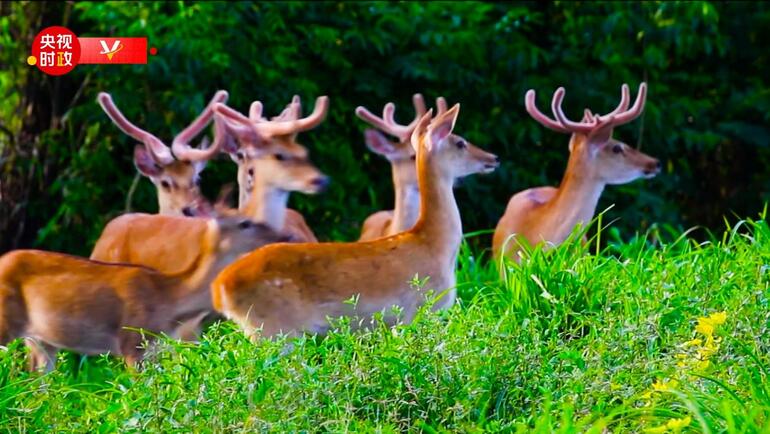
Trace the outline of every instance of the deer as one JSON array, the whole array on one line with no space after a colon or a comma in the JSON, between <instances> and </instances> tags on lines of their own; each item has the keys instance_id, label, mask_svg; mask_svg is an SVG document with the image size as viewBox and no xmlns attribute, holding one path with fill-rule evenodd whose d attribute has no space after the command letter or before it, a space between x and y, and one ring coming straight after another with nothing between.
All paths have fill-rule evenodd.
<instances>
[{"instance_id":1,"label":"deer","mask_svg":"<svg viewBox=\"0 0 770 434\"><path fill-rule=\"evenodd\" d=\"M321 193L329 185L329 178L319 171L309 159L307 149L297 141L297 133L315 128L323 121L328 110L328 97L324 96L317 98L313 112L306 117L301 118L301 99L295 95L290 103L281 114L269 120L263 117L263 104L257 100L251 104L248 117L222 103L214 104L216 134L224 136L221 140L223 148L238 166L239 211L259 222L263 222L273 229L291 234L294 240L300 242L318 242L316 237L300 213L287 207L290 191L298 191L307 194Z\"/></svg>"},{"instance_id":2,"label":"deer","mask_svg":"<svg viewBox=\"0 0 770 434\"><path fill-rule=\"evenodd\" d=\"M549 248L563 243L577 226L587 224L593 219L599 199L606 185L626 184L640 178L652 178L660 172L661 162L620 141L613 138L613 128L629 123L642 114L646 100L647 85L642 81L634 105L629 110L630 92L627 84L622 84L620 104L612 111L604 115L596 115L586 108L581 123L568 120L561 107L566 90L560 86L553 95L552 110L555 118L551 118L539 111L535 103L535 90L529 90L525 97L525 109L538 123L553 131L570 134L569 148L570 154L565 173L558 188L549 186L531 188L513 195L495 229L493 239L493 251L498 259L508 257L519 263L521 258L523 243L533 246L542 243Z\"/></svg>"},{"instance_id":3,"label":"deer","mask_svg":"<svg viewBox=\"0 0 770 434\"><path fill-rule=\"evenodd\" d=\"M490 173L499 165L497 157L476 147L460 136L452 134L461 106L457 104L434 119L432 108L421 118L410 138L416 153L416 164L420 198L420 213L416 224L409 230L392 236L361 242L335 243L286 243L264 246L237 260L223 270L212 283L212 302L215 309L236 323L254 341L260 336L271 337L280 333L293 336L306 332L324 335L330 327L327 318L351 315L366 318L395 306L401 309L401 315L385 312L384 320L391 324L400 318L410 323L419 307L427 301L432 301L431 309L446 309L454 304L456 291L455 270L458 251L462 240L461 218L453 192L453 184L456 178L476 173ZM428 296L432 290L442 291L434 302ZM417 278L425 283L417 288L412 284Z\"/></svg>"},{"instance_id":4,"label":"deer","mask_svg":"<svg viewBox=\"0 0 770 434\"><path fill-rule=\"evenodd\" d=\"M415 163L416 155L410 141L412 133L426 111L425 103L422 94L413 94L412 100L415 111L415 118L407 125L397 124L394 119L395 105L391 101L384 106L382 116L378 117L362 106L356 108L355 115L375 128L367 128L364 133L366 145L371 151L384 157L390 162L395 196L394 209L379 211L369 216L363 223L359 241L364 241L396 234L408 230L416 223L419 213L419 195ZM446 102L439 97L438 115L446 110ZM395 137L396 141L389 140L385 134Z\"/></svg>"},{"instance_id":5,"label":"deer","mask_svg":"<svg viewBox=\"0 0 770 434\"><path fill-rule=\"evenodd\" d=\"M199 188L200 173L204 169L206 162L217 155L219 151L216 147L206 149L208 143L205 138L200 149L194 149L186 145L211 122L213 115L213 104L226 102L229 94L222 89L216 93L202 113L186 128L173 139L172 146L168 146L155 136L131 123L116 106L110 94L103 92L99 93L97 100L112 122L125 134L142 143L134 147L134 163L139 173L148 178L156 186L159 206L159 214L168 215L192 215L197 212L189 206L194 203L204 204Z\"/></svg>"},{"instance_id":6,"label":"deer","mask_svg":"<svg viewBox=\"0 0 770 434\"><path fill-rule=\"evenodd\" d=\"M164 333L173 335L181 322L203 314L211 309L209 283L217 271L240 255L267 243L281 241L285 238L265 226L240 217L229 216L206 220L175 216L130 214L119 217L121 224L129 224L132 228L124 242L137 244L154 253L157 265L166 265L174 272L166 273L141 265L105 262L39 250L15 250L0 257L0 346L19 338L26 338L30 350L29 369L50 371L55 368L57 351L65 349L88 355L110 353L124 357L127 365L135 365L143 356L142 333L127 328L143 329L155 334ZM160 243L151 237L161 231L182 234L175 245ZM198 255L186 252L191 247Z\"/></svg>"}]
</instances>

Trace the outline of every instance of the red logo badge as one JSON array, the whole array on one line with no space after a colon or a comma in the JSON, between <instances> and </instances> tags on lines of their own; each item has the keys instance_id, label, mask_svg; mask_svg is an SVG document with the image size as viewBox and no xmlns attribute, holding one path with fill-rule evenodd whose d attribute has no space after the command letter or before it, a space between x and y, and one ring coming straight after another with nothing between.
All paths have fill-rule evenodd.
<instances>
[{"instance_id":1,"label":"red logo badge","mask_svg":"<svg viewBox=\"0 0 770 434\"><path fill-rule=\"evenodd\" d=\"M30 55L27 60L28 64L36 66L43 72L50 75L62 75L68 73L79 64L147 64L148 41L146 37L87 37L79 38L67 28L59 26L52 26L43 30L35 37ZM153 46L149 51L153 56L158 52Z\"/></svg>"},{"instance_id":2,"label":"red logo badge","mask_svg":"<svg viewBox=\"0 0 770 434\"><path fill-rule=\"evenodd\" d=\"M38 33L33 42L32 50L32 54L28 59L29 65L35 65L43 72L50 75L62 75L71 71L78 63L80 56L80 45L78 39L75 34L65 27L53 26L45 29Z\"/></svg>"}]
</instances>

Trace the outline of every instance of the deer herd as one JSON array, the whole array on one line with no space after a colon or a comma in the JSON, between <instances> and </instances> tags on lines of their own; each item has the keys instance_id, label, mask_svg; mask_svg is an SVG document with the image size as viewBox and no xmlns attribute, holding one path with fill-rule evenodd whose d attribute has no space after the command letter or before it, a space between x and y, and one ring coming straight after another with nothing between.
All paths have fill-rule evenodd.
<instances>
[{"instance_id":1,"label":"deer herd","mask_svg":"<svg viewBox=\"0 0 770 434\"><path fill-rule=\"evenodd\" d=\"M411 321L420 306L430 300L434 309L450 308L455 300L455 267L463 234L461 219L452 188L456 179L477 173L490 173L498 167L498 157L475 146L454 131L461 105L448 106L444 98L437 98L435 109L427 109L422 95L413 95L414 119L407 125L395 123L395 105L387 102L380 117L360 106L354 113L373 128L364 131L367 148L390 161L395 194L395 209L375 212L364 221L358 242L319 242L301 214L287 207L289 192L321 193L330 180L311 163L307 149L297 141L297 134L318 127L328 112L329 98L318 97L312 113L303 117L300 98L295 96L279 115L266 118L260 101L253 102L247 116L226 105L228 92L218 91L200 115L168 145L149 132L137 127L122 114L108 93L100 93L97 100L113 123L123 132L140 143L134 150L134 166L157 187L159 214L128 213L108 222L88 259L37 250L15 250L0 257L0 346L23 337L30 351L30 369L53 369L60 348L86 354L109 353L122 356L129 365L141 359L145 349L143 329L151 336L163 333L185 340L196 340L205 316L220 315L235 322L252 339L277 335L325 334L331 317L350 316L366 319L381 311L386 322ZM603 116L586 109L581 122L569 121L561 107L565 92L561 87L552 95L552 118L537 109L534 89L525 94L526 111L545 128L570 135L568 167L559 187L535 187L513 195L494 232L492 251L500 264L521 261L527 246L542 244L548 248L561 244L578 226L591 221L604 186L655 176L661 170L659 161L611 137L615 127L635 120L644 110L647 88L642 82L633 106L628 86L623 84L619 106ZM237 166L238 208L228 208L222 200L212 205L201 195L198 179L208 160L226 152ZM190 142L213 122L213 141L204 138L196 148Z\"/></svg>"}]
</instances>

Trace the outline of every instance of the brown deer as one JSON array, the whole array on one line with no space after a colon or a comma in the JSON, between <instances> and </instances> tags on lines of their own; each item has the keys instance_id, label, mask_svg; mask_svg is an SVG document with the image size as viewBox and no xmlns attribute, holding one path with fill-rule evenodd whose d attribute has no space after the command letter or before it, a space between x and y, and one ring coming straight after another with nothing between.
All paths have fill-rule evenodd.
<instances>
[{"instance_id":1,"label":"brown deer","mask_svg":"<svg viewBox=\"0 0 770 434\"><path fill-rule=\"evenodd\" d=\"M599 116L586 109L581 122L569 121L560 107L566 91L561 87L553 94L552 107L555 119L550 118L539 111L535 104L535 90L528 90L525 100L527 111L534 119L547 128L558 132L571 134L569 145L570 155L565 174L559 187L536 187L517 193L510 200L505 211L496 228L493 239L493 250L498 256L503 255L519 261L523 241L532 246L541 243L559 245L570 235L576 226L589 223L593 218L600 195L606 185L628 183L641 177L650 178L660 172L660 161L612 138L613 128L635 120L643 111L647 90L646 83L641 83L635 103L629 110L630 97L628 85L623 84L621 100L616 109L605 115Z\"/></svg>"},{"instance_id":2,"label":"brown deer","mask_svg":"<svg viewBox=\"0 0 770 434\"><path fill-rule=\"evenodd\" d=\"M418 307L426 301L426 294L409 283L418 278L424 280L424 288L447 292L432 306L437 309L450 307L455 301L455 270L457 253L462 239L461 219L452 189L455 178L480 172L489 173L498 166L497 157L474 146L452 132L459 112L459 103L432 121L432 110L422 117L412 135L411 140L417 154L416 162L420 195L420 215L413 229L393 236L357 243L326 243L276 244L256 250L225 268L211 286L214 308L236 322L254 340L259 329L264 337L279 333L296 334L308 331L323 334L328 328L327 318L353 314L365 318L394 306L402 308L404 321L411 321ZM386 321L393 322L392 316L386 315ZM357 295L357 301L351 304L350 299Z\"/></svg>"},{"instance_id":3,"label":"brown deer","mask_svg":"<svg viewBox=\"0 0 770 434\"><path fill-rule=\"evenodd\" d=\"M419 215L419 195L415 162L416 154L410 142L411 134L426 111L425 103L421 94L415 94L412 99L416 117L409 125L398 125L394 119L395 106L391 101L384 106L382 117L378 117L363 107L357 107L355 112L358 117L377 129L365 129L365 143L371 151L383 156L390 162L395 196L394 209L379 211L367 217L363 224L359 241L365 241L404 232L414 226ZM384 134L396 137L396 141L389 140ZM440 106L438 115L442 114Z\"/></svg>"},{"instance_id":4,"label":"brown deer","mask_svg":"<svg viewBox=\"0 0 770 434\"><path fill-rule=\"evenodd\" d=\"M150 179L157 188L159 207L159 214L170 215L191 215L195 212L189 208L191 203L203 203L199 189L199 175L208 160L216 156L219 151L216 147L207 149L193 149L187 144L209 124L213 116L213 104L226 102L228 94L225 90L219 90L201 114L185 129L175 137L171 149L154 135L137 127L126 118L119 110L108 93L102 92L98 95L98 102L109 117L121 131L143 144L134 148L134 163L139 172Z\"/></svg>"},{"instance_id":5,"label":"brown deer","mask_svg":"<svg viewBox=\"0 0 770 434\"><path fill-rule=\"evenodd\" d=\"M58 349L67 349L84 354L100 354L108 352L125 357L127 363L132 364L142 357L141 334L125 327L145 329L154 333L174 333L180 323L211 310L209 283L217 271L240 255L262 245L284 239L267 227L242 218L224 217L209 220L157 215L129 214L119 218L120 223L132 226L123 242L139 245L157 255L156 264L175 271L165 275L149 267L95 261L62 254L32 250L17 250L0 257L0 345L24 336L31 351L30 368L52 370L55 366ZM153 236L157 231L183 233L175 245L159 243ZM187 253L187 248L197 253Z\"/></svg>"},{"instance_id":6,"label":"brown deer","mask_svg":"<svg viewBox=\"0 0 770 434\"><path fill-rule=\"evenodd\" d=\"M249 118L223 104L215 104L217 135L223 134L223 148L238 165L239 210L256 221L263 222L277 231L284 231L300 242L317 242L316 238L300 213L287 207L290 191L299 191L308 194L316 194L324 190L330 180L318 170L309 159L307 149L297 142L297 133L317 127L323 120L328 110L328 98L324 96L318 98L313 112L305 118L301 118L301 102L297 95L292 101L280 115L269 120L262 117L262 104L258 101L252 102Z\"/></svg>"}]
</instances>

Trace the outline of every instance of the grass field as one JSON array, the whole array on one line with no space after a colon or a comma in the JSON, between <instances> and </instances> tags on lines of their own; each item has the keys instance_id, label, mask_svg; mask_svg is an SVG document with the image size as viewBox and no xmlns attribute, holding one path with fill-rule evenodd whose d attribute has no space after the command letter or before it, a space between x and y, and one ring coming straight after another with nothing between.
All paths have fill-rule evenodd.
<instances>
[{"instance_id":1,"label":"grass field","mask_svg":"<svg viewBox=\"0 0 770 434\"><path fill-rule=\"evenodd\" d=\"M601 232L606 247L597 254L596 243L571 243L547 254L534 251L532 260L511 269L505 285L496 277L495 266L463 249L459 268L460 303L448 311L436 314L425 308L414 323L390 328L375 323L368 331L350 333L350 320L339 320L334 331L323 340L310 336L296 340L287 355L285 340L251 343L229 323L213 324L198 346L167 341L138 371L130 371L117 359L61 355L59 368L48 376L25 373L23 344L18 341L0 353L0 430L15 432L47 431L64 432L227 432L231 431L428 432L712 432L749 433L770 432L770 231L763 217L756 221L743 221L701 244L684 235L656 228L646 234L621 243L611 229Z\"/></svg>"}]
</instances>

